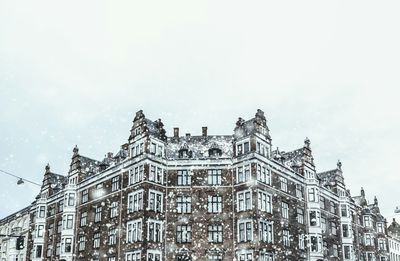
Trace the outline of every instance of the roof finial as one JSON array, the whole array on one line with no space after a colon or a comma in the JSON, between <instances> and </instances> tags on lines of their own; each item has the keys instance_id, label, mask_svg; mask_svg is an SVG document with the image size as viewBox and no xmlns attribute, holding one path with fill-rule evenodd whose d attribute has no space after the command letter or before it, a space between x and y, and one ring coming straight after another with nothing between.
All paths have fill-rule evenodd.
<instances>
[{"instance_id":1,"label":"roof finial","mask_svg":"<svg viewBox=\"0 0 400 261\"><path fill-rule=\"evenodd\" d=\"M48 162L45 168L46 172L49 172L50 170L50 166Z\"/></svg>"},{"instance_id":2,"label":"roof finial","mask_svg":"<svg viewBox=\"0 0 400 261\"><path fill-rule=\"evenodd\" d=\"M362 186L361 189L361 196L364 197L365 197L365 192Z\"/></svg>"},{"instance_id":3,"label":"roof finial","mask_svg":"<svg viewBox=\"0 0 400 261\"><path fill-rule=\"evenodd\" d=\"M374 196L374 205L377 206L378 206L378 200L376 196Z\"/></svg>"},{"instance_id":4,"label":"roof finial","mask_svg":"<svg viewBox=\"0 0 400 261\"><path fill-rule=\"evenodd\" d=\"M79 149L77 145L76 144L73 150L74 155L77 155L79 151Z\"/></svg>"},{"instance_id":5,"label":"roof finial","mask_svg":"<svg viewBox=\"0 0 400 261\"><path fill-rule=\"evenodd\" d=\"M342 169L342 164L340 160L338 160L337 165L337 169L340 170Z\"/></svg>"},{"instance_id":6,"label":"roof finial","mask_svg":"<svg viewBox=\"0 0 400 261\"><path fill-rule=\"evenodd\" d=\"M307 136L304 141L305 147L309 148L310 146L310 140Z\"/></svg>"}]
</instances>

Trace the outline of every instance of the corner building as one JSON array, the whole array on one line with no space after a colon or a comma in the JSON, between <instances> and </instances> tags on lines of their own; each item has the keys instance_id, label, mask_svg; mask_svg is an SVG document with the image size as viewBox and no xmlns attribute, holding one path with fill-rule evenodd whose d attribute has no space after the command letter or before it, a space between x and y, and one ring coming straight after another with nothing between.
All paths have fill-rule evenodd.
<instances>
[{"instance_id":1,"label":"corner building","mask_svg":"<svg viewBox=\"0 0 400 261\"><path fill-rule=\"evenodd\" d=\"M95 160L81 155L77 147L74 148L69 173L65 176L54 173L46 166L41 192L30 207L30 233L28 243L28 260L57 260L61 261L86 260L118 261L205 260L211 261L228 260L246 261L316 260L388 260L386 229L372 233L387 250L376 247L360 248L360 242L365 242L365 233L377 227L372 218L378 218L385 224L384 218L380 216L376 200L371 212L366 211L368 206L360 204L360 198L353 199L345 186L341 163L333 170L317 174L313 158L310 142L307 138L301 148L288 152L273 150L271 138L264 113L258 109L254 118L247 120L240 118L236 123L233 135L208 135L207 127L203 127L201 136L179 135L179 128L174 128L172 137L167 137L162 120L150 121L141 110L136 113L128 141L116 154L108 153L103 160ZM372 227L365 228L364 216L370 216Z\"/></svg>"}]
</instances>

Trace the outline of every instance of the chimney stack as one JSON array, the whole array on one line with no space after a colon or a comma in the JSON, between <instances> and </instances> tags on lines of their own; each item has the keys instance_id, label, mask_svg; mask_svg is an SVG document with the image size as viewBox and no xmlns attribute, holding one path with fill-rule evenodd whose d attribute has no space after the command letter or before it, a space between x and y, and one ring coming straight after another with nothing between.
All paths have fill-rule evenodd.
<instances>
[{"instance_id":1,"label":"chimney stack","mask_svg":"<svg viewBox=\"0 0 400 261\"><path fill-rule=\"evenodd\" d=\"M206 137L207 135L207 127L202 127L202 136Z\"/></svg>"},{"instance_id":2,"label":"chimney stack","mask_svg":"<svg viewBox=\"0 0 400 261\"><path fill-rule=\"evenodd\" d=\"M112 152L108 152L107 154L107 158L112 158L113 157L113 153Z\"/></svg>"},{"instance_id":3,"label":"chimney stack","mask_svg":"<svg viewBox=\"0 0 400 261\"><path fill-rule=\"evenodd\" d=\"M191 134L190 133L186 133L186 139L189 140L191 136Z\"/></svg>"},{"instance_id":4,"label":"chimney stack","mask_svg":"<svg viewBox=\"0 0 400 261\"><path fill-rule=\"evenodd\" d=\"M179 137L179 128L176 127L172 130L174 130L174 137L177 138Z\"/></svg>"}]
</instances>

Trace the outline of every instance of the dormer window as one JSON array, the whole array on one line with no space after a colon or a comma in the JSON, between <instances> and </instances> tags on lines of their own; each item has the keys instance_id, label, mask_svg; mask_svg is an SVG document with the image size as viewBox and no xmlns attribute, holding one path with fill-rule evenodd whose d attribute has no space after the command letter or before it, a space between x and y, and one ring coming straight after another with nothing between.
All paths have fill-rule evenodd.
<instances>
[{"instance_id":1,"label":"dormer window","mask_svg":"<svg viewBox=\"0 0 400 261\"><path fill-rule=\"evenodd\" d=\"M187 149L180 149L179 152L179 158L191 158L192 156L192 151L190 151Z\"/></svg>"},{"instance_id":2,"label":"dormer window","mask_svg":"<svg viewBox=\"0 0 400 261\"><path fill-rule=\"evenodd\" d=\"M192 151L189 150L189 145L188 147L187 143L184 143L181 147L179 151L178 150L179 156L179 158L192 158L193 154L192 155Z\"/></svg>"},{"instance_id":3,"label":"dormer window","mask_svg":"<svg viewBox=\"0 0 400 261\"><path fill-rule=\"evenodd\" d=\"M222 153L221 149L217 148L213 148L209 149L209 157L219 157L223 154Z\"/></svg>"},{"instance_id":4,"label":"dormer window","mask_svg":"<svg viewBox=\"0 0 400 261\"><path fill-rule=\"evenodd\" d=\"M218 145L218 144L214 142L215 143L212 143L209 150L208 151L209 157L220 157L222 155L222 151Z\"/></svg>"},{"instance_id":5,"label":"dormer window","mask_svg":"<svg viewBox=\"0 0 400 261\"><path fill-rule=\"evenodd\" d=\"M141 128L139 127L135 129L135 135L139 135L141 131Z\"/></svg>"}]
</instances>

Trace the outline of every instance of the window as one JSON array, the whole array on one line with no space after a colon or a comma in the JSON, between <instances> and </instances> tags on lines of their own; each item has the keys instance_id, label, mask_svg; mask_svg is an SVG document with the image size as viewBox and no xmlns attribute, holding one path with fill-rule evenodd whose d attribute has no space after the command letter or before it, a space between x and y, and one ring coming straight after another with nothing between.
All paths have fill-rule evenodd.
<instances>
[{"instance_id":1,"label":"window","mask_svg":"<svg viewBox=\"0 0 400 261\"><path fill-rule=\"evenodd\" d=\"M258 194L258 209L262 211L264 211L270 213L272 212L271 203L271 195L270 195L263 191L259 191Z\"/></svg>"},{"instance_id":2,"label":"window","mask_svg":"<svg viewBox=\"0 0 400 261\"><path fill-rule=\"evenodd\" d=\"M142 220L140 219L136 220L130 221L127 223L127 242L130 243L140 241L142 240Z\"/></svg>"},{"instance_id":3,"label":"window","mask_svg":"<svg viewBox=\"0 0 400 261\"><path fill-rule=\"evenodd\" d=\"M290 246L290 235L289 230L285 229L282 231L282 235L283 245L287 247Z\"/></svg>"},{"instance_id":4,"label":"window","mask_svg":"<svg viewBox=\"0 0 400 261\"><path fill-rule=\"evenodd\" d=\"M152 165L150 165L149 181L155 182L161 184L163 184L163 169L159 167Z\"/></svg>"},{"instance_id":5,"label":"window","mask_svg":"<svg viewBox=\"0 0 400 261\"><path fill-rule=\"evenodd\" d=\"M242 242L251 241L253 238L253 228L252 221L250 220L243 220L238 222L238 242Z\"/></svg>"},{"instance_id":6,"label":"window","mask_svg":"<svg viewBox=\"0 0 400 261\"><path fill-rule=\"evenodd\" d=\"M344 259L351 259L351 247L346 245L342 248L344 248Z\"/></svg>"},{"instance_id":7,"label":"window","mask_svg":"<svg viewBox=\"0 0 400 261\"><path fill-rule=\"evenodd\" d=\"M379 238L378 240L378 244L379 250L386 251L386 240L383 238Z\"/></svg>"},{"instance_id":8,"label":"window","mask_svg":"<svg viewBox=\"0 0 400 261\"><path fill-rule=\"evenodd\" d=\"M58 202L58 212L60 212L58 213L63 212L63 207L64 203L62 199L61 201Z\"/></svg>"},{"instance_id":9,"label":"window","mask_svg":"<svg viewBox=\"0 0 400 261\"><path fill-rule=\"evenodd\" d=\"M237 145L237 154L238 156L249 152L250 150L250 145L248 141L245 142Z\"/></svg>"},{"instance_id":10,"label":"window","mask_svg":"<svg viewBox=\"0 0 400 261\"><path fill-rule=\"evenodd\" d=\"M39 238L43 237L44 225L36 225L36 237Z\"/></svg>"},{"instance_id":11,"label":"window","mask_svg":"<svg viewBox=\"0 0 400 261\"><path fill-rule=\"evenodd\" d=\"M350 229L348 224L342 224L342 233L343 237L350 237L351 233L350 234Z\"/></svg>"},{"instance_id":12,"label":"window","mask_svg":"<svg viewBox=\"0 0 400 261\"><path fill-rule=\"evenodd\" d=\"M148 240L151 242L162 242L162 221L153 220L149 219L148 224L148 232L147 230Z\"/></svg>"},{"instance_id":13,"label":"window","mask_svg":"<svg viewBox=\"0 0 400 261\"><path fill-rule=\"evenodd\" d=\"M289 207L288 203L284 202L281 203L282 218L287 219L289 219Z\"/></svg>"},{"instance_id":14,"label":"window","mask_svg":"<svg viewBox=\"0 0 400 261\"><path fill-rule=\"evenodd\" d=\"M209 254L207 257L207 261L222 261L223 259L223 258L222 254L216 253L211 253L213 254Z\"/></svg>"},{"instance_id":15,"label":"window","mask_svg":"<svg viewBox=\"0 0 400 261\"><path fill-rule=\"evenodd\" d=\"M45 216L45 206L40 206L38 212L38 217L40 218L44 218Z\"/></svg>"},{"instance_id":16,"label":"window","mask_svg":"<svg viewBox=\"0 0 400 261\"><path fill-rule=\"evenodd\" d=\"M260 155L265 155L266 148L265 144L258 142L256 144L257 149L257 153L262 154Z\"/></svg>"},{"instance_id":17,"label":"window","mask_svg":"<svg viewBox=\"0 0 400 261\"><path fill-rule=\"evenodd\" d=\"M88 202L88 189L86 189L82 191L81 194L81 202L84 203Z\"/></svg>"},{"instance_id":18,"label":"window","mask_svg":"<svg viewBox=\"0 0 400 261\"><path fill-rule=\"evenodd\" d=\"M310 226L319 226L320 224L320 212L318 211L311 210L313 211L309 211L309 214Z\"/></svg>"},{"instance_id":19,"label":"window","mask_svg":"<svg viewBox=\"0 0 400 261\"><path fill-rule=\"evenodd\" d=\"M115 227L111 227L109 228L108 237L108 245L115 245L116 243L116 229Z\"/></svg>"},{"instance_id":20,"label":"window","mask_svg":"<svg viewBox=\"0 0 400 261\"><path fill-rule=\"evenodd\" d=\"M325 198L321 196L319 201L320 203L320 208L324 210L326 206L325 205Z\"/></svg>"},{"instance_id":21,"label":"window","mask_svg":"<svg viewBox=\"0 0 400 261\"><path fill-rule=\"evenodd\" d=\"M262 164L257 164L257 180L263 183L270 184L271 184L271 179L270 170L265 166L260 165Z\"/></svg>"},{"instance_id":22,"label":"window","mask_svg":"<svg viewBox=\"0 0 400 261\"><path fill-rule=\"evenodd\" d=\"M243 191L241 192L237 192L237 211L243 211L252 209L252 204L251 191Z\"/></svg>"},{"instance_id":23,"label":"window","mask_svg":"<svg viewBox=\"0 0 400 261\"><path fill-rule=\"evenodd\" d=\"M69 215L64 215L63 218L63 224L64 222L63 228L66 229L72 229L73 227L73 215L71 214L67 214Z\"/></svg>"},{"instance_id":24,"label":"window","mask_svg":"<svg viewBox=\"0 0 400 261\"><path fill-rule=\"evenodd\" d=\"M163 206L163 193L154 190L150 190L149 193L149 197L148 210L154 211L157 212L162 212Z\"/></svg>"},{"instance_id":25,"label":"window","mask_svg":"<svg viewBox=\"0 0 400 261\"><path fill-rule=\"evenodd\" d=\"M260 221L259 226L259 240L263 242L272 243L273 241L273 227L272 222L262 220L264 221Z\"/></svg>"},{"instance_id":26,"label":"window","mask_svg":"<svg viewBox=\"0 0 400 261\"><path fill-rule=\"evenodd\" d=\"M374 239L372 234L366 233L364 237L365 239L365 245L368 246L373 246L374 244Z\"/></svg>"},{"instance_id":27,"label":"window","mask_svg":"<svg viewBox=\"0 0 400 261\"><path fill-rule=\"evenodd\" d=\"M308 196L309 202L315 202L317 201L316 198L317 200L316 195L316 189L312 188L311 188L309 189L308 190Z\"/></svg>"},{"instance_id":28,"label":"window","mask_svg":"<svg viewBox=\"0 0 400 261\"><path fill-rule=\"evenodd\" d=\"M177 196L177 213L191 213L191 196Z\"/></svg>"},{"instance_id":29,"label":"window","mask_svg":"<svg viewBox=\"0 0 400 261\"><path fill-rule=\"evenodd\" d=\"M36 245L35 248L35 258L41 258L42 256L42 252L43 246L41 245Z\"/></svg>"},{"instance_id":30,"label":"window","mask_svg":"<svg viewBox=\"0 0 400 261\"><path fill-rule=\"evenodd\" d=\"M371 217L369 216L365 216L363 217L364 221L364 226L367 227L372 227Z\"/></svg>"},{"instance_id":31,"label":"window","mask_svg":"<svg viewBox=\"0 0 400 261\"><path fill-rule=\"evenodd\" d=\"M238 261L254 261L253 259L253 255L251 251L246 250L242 251L244 250L240 251L240 253L238 253Z\"/></svg>"},{"instance_id":32,"label":"window","mask_svg":"<svg viewBox=\"0 0 400 261\"><path fill-rule=\"evenodd\" d=\"M100 232L96 232L95 234L94 232L93 241L93 248L99 248L100 246Z\"/></svg>"},{"instance_id":33,"label":"window","mask_svg":"<svg viewBox=\"0 0 400 261\"><path fill-rule=\"evenodd\" d=\"M141 258L141 251L133 251L135 252L130 252L126 253L126 257L125 260L128 261L139 261L143 260Z\"/></svg>"},{"instance_id":34,"label":"window","mask_svg":"<svg viewBox=\"0 0 400 261\"><path fill-rule=\"evenodd\" d=\"M246 164L248 165L242 166L237 168L237 183L240 183L245 182L250 180L250 164Z\"/></svg>"},{"instance_id":35,"label":"window","mask_svg":"<svg viewBox=\"0 0 400 261\"><path fill-rule=\"evenodd\" d=\"M272 261L274 260L273 255L272 253L266 252L261 252L260 254L259 261Z\"/></svg>"},{"instance_id":36,"label":"window","mask_svg":"<svg viewBox=\"0 0 400 261\"><path fill-rule=\"evenodd\" d=\"M78 250L81 251L85 250L86 238L84 235L80 235L79 238L78 242L79 240Z\"/></svg>"},{"instance_id":37,"label":"window","mask_svg":"<svg viewBox=\"0 0 400 261\"><path fill-rule=\"evenodd\" d=\"M337 233L336 223L332 221L330 224L331 232L333 235L336 235Z\"/></svg>"},{"instance_id":38,"label":"window","mask_svg":"<svg viewBox=\"0 0 400 261\"><path fill-rule=\"evenodd\" d=\"M62 220L59 220L57 223L57 233L61 233L62 229Z\"/></svg>"},{"instance_id":39,"label":"window","mask_svg":"<svg viewBox=\"0 0 400 261\"><path fill-rule=\"evenodd\" d=\"M128 213L131 213L136 211L143 210L143 190L138 190L140 191L135 191L129 194L128 197Z\"/></svg>"},{"instance_id":40,"label":"window","mask_svg":"<svg viewBox=\"0 0 400 261\"><path fill-rule=\"evenodd\" d=\"M299 249L300 249L304 250L305 248L305 236L302 234L300 234L299 237L299 247L298 245Z\"/></svg>"},{"instance_id":41,"label":"window","mask_svg":"<svg viewBox=\"0 0 400 261\"><path fill-rule=\"evenodd\" d=\"M161 261L161 252L157 250L147 250L147 261Z\"/></svg>"},{"instance_id":42,"label":"window","mask_svg":"<svg viewBox=\"0 0 400 261\"><path fill-rule=\"evenodd\" d=\"M347 205L342 204L341 207L341 216L343 217L347 217L348 216Z\"/></svg>"},{"instance_id":43,"label":"window","mask_svg":"<svg viewBox=\"0 0 400 261\"><path fill-rule=\"evenodd\" d=\"M192 230L191 225L177 225L176 229L176 233L177 243L191 243L192 239Z\"/></svg>"},{"instance_id":44,"label":"window","mask_svg":"<svg viewBox=\"0 0 400 261\"><path fill-rule=\"evenodd\" d=\"M66 193L67 201L67 205L70 206L74 206L75 202L75 194L73 193L68 193L67 195Z\"/></svg>"},{"instance_id":45,"label":"window","mask_svg":"<svg viewBox=\"0 0 400 261\"><path fill-rule=\"evenodd\" d=\"M301 224L304 224L304 210L300 208L297 208L297 222Z\"/></svg>"},{"instance_id":46,"label":"window","mask_svg":"<svg viewBox=\"0 0 400 261\"><path fill-rule=\"evenodd\" d=\"M208 212L211 213L218 213L222 212L222 196L218 195L208 195Z\"/></svg>"},{"instance_id":47,"label":"window","mask_svg":"<svg viewBox=\"0 0 400 261\"><path fill-rule=\"evenodd\" d=\"M321 252L322 250L322 240L321 236L311 236L310 239L311 247L311 251L314 252Z\"/></svg>"},{"instance_id":48,"label":"window","mask_svg":"<svg viewBox=\"0 0 400 261\"><path fill-rule=\"evenodd\" d=\"M110 218L113 218L118 216L118 202L112 202L110 208Z\"/></svg>"},{"instance_id":49,"label":"window","mask_svg":"<svg viewBox=\"0 0 400 261\"><path fill-rule=\"evenodd\" d=\"M327 231L326 230L326 218L321 217L321 227L323 232Z\"/></svg>"},{"instance_id":50,"label":"window","mask_svg":"<svg viewBox=\"0 0 400 261\"><path fill-rule=\"evenodd\" d=\"M53 233L54 223L49 223L49 225L47 229L48 231L48 235L49 237L53 235ZM1 250L1 246L0 244L0 248Z\"/></svg>"},{"instance_id":51,"label":"window","mask_svg":"<svg viewBox=\"0 0 400 261\"><path fill-rule=\"evenodd\" d=\"M132 184L137 183L143 180L143 177L144 169L143 165L139 165L129 170L129 184Z\"/></svg>"},{"instance_id":52,"label":"window","mask_svg":"<svg viewBox=\"0 0 400 261\"><path fill-rule=\"evenodd\" d=\"M178 170L177 176L178 182L178 186L190 186L191 184L191 176L188 170Z\"/></svg>"},{"instance_id":53,"label":"window","mask_svg":"<svg viewBox=\"0 0 400 261\"><path fill-rule=\"evenodd\" d=\"M103 183L99 183L101 184L97 184L93 192L94 196L94 198L98 198L102 196L103 196L103 195L105 192L103 188Z\"/></svg>"},{"instance_id":54,"label":"window","mask_svg":"<svg viewBox=\"0 0 400 261\"><path fill-rule=\"evenodd\" d=\"M222 183L222 170L218 169L210 169L212 170L208 170L208 184L211 185L221 185Z\"/></svg>"},{"instance_id":55,"label":"window","mask_svg":"<svg viewBox=\"0 0 400 261\"><path fill-rule=\"evenodd\" d=\"M303 193L304 189L302 185L298 184L296 184L296 197L300 199L303 199L304 195Z\"/></svg>"},{"instance_id":56,"label":"window","mask_svg":"<svg viewBox=\"0 0 400 261\"><path fill-rule=\"evenodd\" d=\"M330 211L331 213L336 214L336 212L335 203L332 201L330 201Z\"/></svg>"},{"instance_id":57,"label":"window","mask_svg":"<svg viewBox=\"0 0 400 261\"><path fill-rule=\"evenodd\" d=\"M112 180L112 192L116 191L120 189L120 176L115 176L117 177L113 177Z\"/></svg>"},{"instance_id":58,"label":"window","mask_svg":"<svg viewBox=\"0 0 400 261\"><path fill-rule=\"evenodd\" d=\"M210 224L212 225L208 225L208 242L215 243L222 243L223 241L223 228L221 224Z\"/></svg>"},{"instance_id":59,"label":"window","mask_svg":"<svg viewBox=\"0 0 400 261\"><path fill-rule=\"evenodd\" d=\"M287 192L288 190L288 182L286 178L282 177L280 177L280 184L281 190Z\"/></svg>"},{"instance_id":60,"label":"window","mask_svg":"<svg viewBox=\"0 0 400 261\"><path fill-rule=\"evenodd\" d=\"M99 222L101 221L102 211L102 207L100 206L96 206L95 209L95 215L94 222Z\"/></svg>"},{"instance_id":61,"label":"window","mask_svg":"<svg viewBox=\"0 0 400 261\"><path fill-rule=\"evenodd\" d=\"M65 238L64 253L71 253L72 251L72 238Z\"/></svg>"},{"instance_id":62,"label":"window","mask_svg":"<svg viewBox=\"0 0 400 261\"><path fill-rule=\"evenodd\" d=\"M377 232L380 233L384 233L384 224L380 222L378 222L377 225Z\"/></svg>"},{"instance_id":63,"label":"window","mask_svg":"<svg viewBox=\"0 0 400 261\"><path fill-rule=\"evenodd\" d=\"M338 257L338 245L334 244L333 243L332 249L332 253L334 257Z\"/></svg>"},{"instance_id":64,"label":"window","mask_svg":"<svg viewBox=\"0 0 400 261\"><path fill-rule=\"evenodd\" d=\"M184 253L177 254L176 259L176 261L191 261L192 259L190 255L191 254L186 252Z\"/></svg>"}]
</instances>

